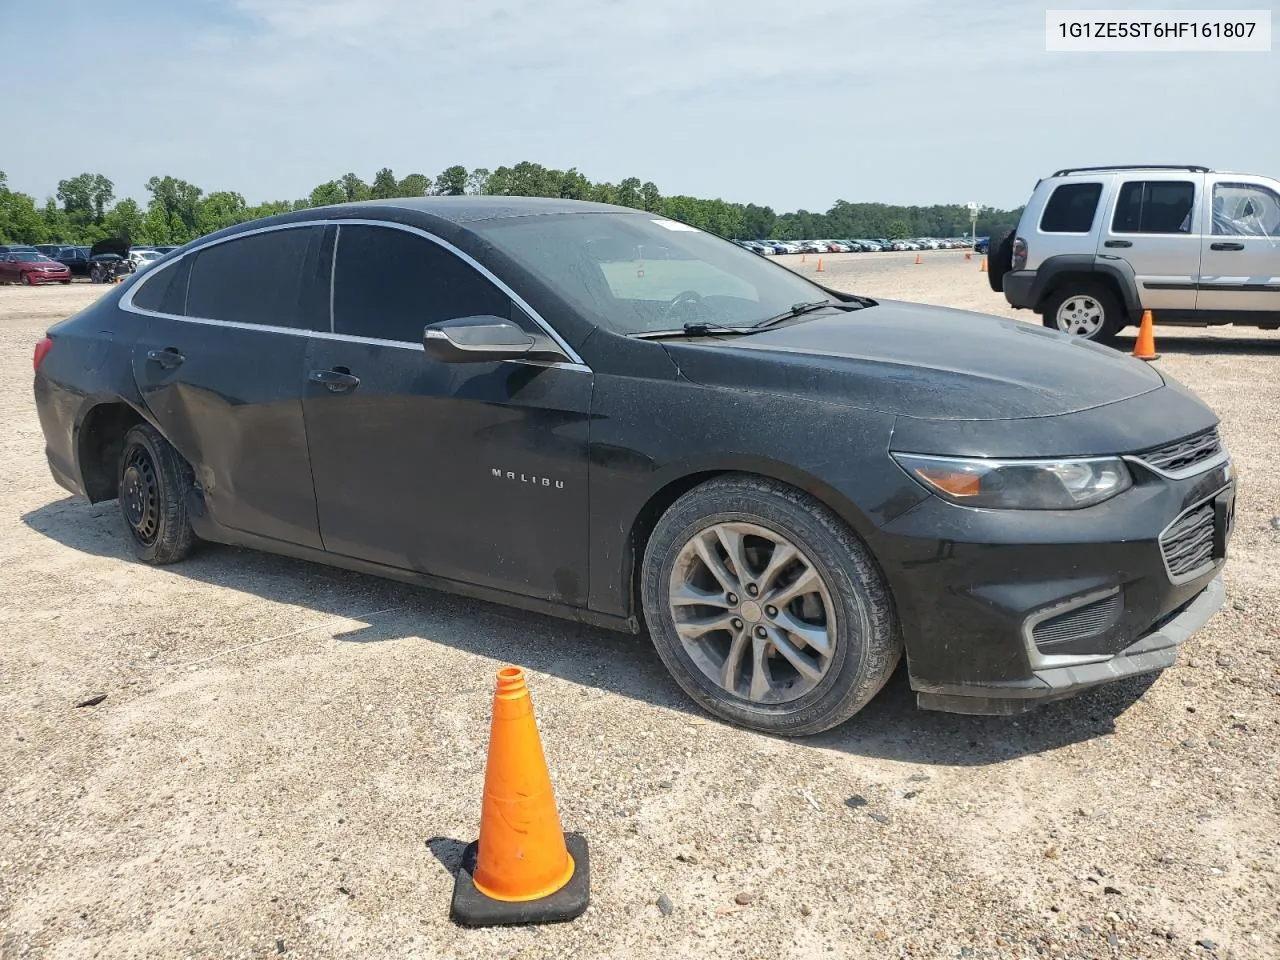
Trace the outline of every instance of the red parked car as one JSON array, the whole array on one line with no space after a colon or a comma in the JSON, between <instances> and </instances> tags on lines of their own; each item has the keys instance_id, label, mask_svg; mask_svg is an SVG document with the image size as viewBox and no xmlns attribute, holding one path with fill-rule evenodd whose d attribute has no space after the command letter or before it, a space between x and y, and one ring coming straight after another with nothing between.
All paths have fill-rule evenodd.
<instances>
[{"instance_id":1,"label":"red parked car","mask_svg":"<svg viewBox=\"0 0 1280 960\"><path fill-rule=\"evenodd\" d=\"M18 282L24 284L30 284L60 282L66 284L71 283L71 272L67 266L39 253L17 252L0 255L0 283Z\"/></svg>"}]
</instances>

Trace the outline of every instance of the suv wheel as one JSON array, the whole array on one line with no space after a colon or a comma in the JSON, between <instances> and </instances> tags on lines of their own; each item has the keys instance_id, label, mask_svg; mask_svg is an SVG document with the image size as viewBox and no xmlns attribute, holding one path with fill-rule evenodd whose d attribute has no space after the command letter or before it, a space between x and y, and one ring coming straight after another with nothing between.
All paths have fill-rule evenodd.
<instances>
[{"instance_id":1,"label":"suv wheel","mask_svg":"<svg viewBox=\"0 0 1280 960\"><path fill-rule=\"evenodd\" d=\"M764 478L734 474L709 481L685 494L662 516L647 546L643 561L641 591L646 624L658 653L683 691L709 712L735 724L774 734L801 736L825 731L849 719L880 690L899 661L902 647L896 616L883 578L869 551L838 517L805 493Z\"/></svg>"},{"instance_id":2,"label":"suv wheel","mask_svg":"<svg viewBox=\"0 0 1280 960\"><path fill-rule=\"evenodd\" d=\"M1043 324L1048 328L1111 346L1116 335L1124 325L1123 309L1119 300L1111 290L1099 284L1085 281L1066 285L1052 293L1041 309Z\"/></svg>"},{"instance_id":3,"label":"suv wheel","mask_svg":"<svg viewBox=\"0 0 1280 960\"><path fill-rule=\"evenodd\" d=\"M996 245L988 244L988 269L987 274L990 287L995 292L1002 292L1004 275L1012 268L1012 261L1013 245L1017 230L1012 230Z\"/></svg>"}]
</instances>

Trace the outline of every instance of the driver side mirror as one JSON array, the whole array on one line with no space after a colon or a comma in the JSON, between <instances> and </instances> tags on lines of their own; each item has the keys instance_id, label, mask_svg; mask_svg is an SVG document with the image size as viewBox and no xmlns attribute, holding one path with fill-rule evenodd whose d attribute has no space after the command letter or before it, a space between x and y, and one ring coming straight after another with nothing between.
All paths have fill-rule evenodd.
<instances>
[{"instance_id":1,"label":"driver side mirror","mask_svg":"<svg viewBox=\"0 0 1280 960\"><path fill-rule=\"evenodd\" d=\"M451 363L468 362L488 362L529 357L535 344L535 339L511 321L493 315L483 315L451 319L426 326L422 342L427 356L438 361Z\"/></svg>"}]
</instances>

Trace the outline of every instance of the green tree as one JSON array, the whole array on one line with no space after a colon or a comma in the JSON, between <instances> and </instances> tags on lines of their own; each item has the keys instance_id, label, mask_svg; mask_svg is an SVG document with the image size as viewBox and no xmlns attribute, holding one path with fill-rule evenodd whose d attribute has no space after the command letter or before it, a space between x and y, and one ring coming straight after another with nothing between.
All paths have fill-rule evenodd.
<instances>
[{"instance_id":1,"label":"green tree","mask_svg":"<svg viewBox=\"0 0 1280 960\"><path fill-rule=\"evenodd\" d=\"M477 195L481 195L489 192L487 188L492 173L486 168L476 168L471 171L468 177L466 190L468 194Z\"/></svg>"},{"instance_id":2,"label":"green tree","mask_svg":"<svg viewBox=\"0 0 1280 960\"><path fill-rule=\"evenodd\" d=\"M421 197L427 195L431 189L431 182L430 178L420 173L411 173L401 180L398 187L398 196L407 197Z\"/></svg>"},{"instance_id":3,"label":"green tree","mask_svg":"<svg viewBox=\"0 0 1280 960\"><path fill-rule=\"evenodd\" d=\"M145 214L136 201L131 198L125 198L118 201L104 217L102 228L106 237L128 236L135 242L157 242L147 235L144 225L145 221Z\"/></svg>"},{"instance_id":4,"label":"green tree","mask_svg":"<svg viewBox=\"0 0 1280 960\"><path fill-rule=\"evenodd\" d=\"M240 193L222 191L212 192L200 202L197 222L200 234L211 233L252 218L245 200Z\"/></svg>"},{"instance_id":5,"label":"green tree","mask_svg":"<svg viewBox=\"0 0 1280 960\"><path fill-rule=\"evenodd\" d=\"M452 165L439 174L434 183L434 194L439 195L458 196L466 193L468 178L468 170L462 165Z\"/></svg>"},{"instance_id":6,"label":"green tree","mask_svg":"<svg viewBox=\"0 0 1280 960\"><path fill-rule=\"evenodd\" d=\"M908 222L905 218L899 217L889 221L885 227L885 235L887 239L903 239L909 236L909 229Z\"/></svg>"},{"instance_id":7,"label":"green tree","mask_svg":"<svg viewBox=\"0 0 1280 960\"><path fill-rule=\"evenodd\" d=\"M9 190L7 183L7 176L0 170L0 242L30 244L47 240L47 229L33 198L26 194Z\"/></svg>"},{"instance_id":8,"label":"green tree","mask_svg":"<svg viewBox=\"0 0 1280 960\"><path fill-rule=\"evenodd\" d=\"M194 185L172 176L158 177L154 176L147 181L146 188L153 195L148 207L147 227L153 236L158 232L167 232L166 240L152 240L158 243L184 243L200 235L200 198L203 191Z\"/></svg>"},{"instance_id":9,"label":"green tree","mask_svg":"<svg viewBox=\"0 0 1280 960\"><path fill-rule=\"evenodd\" d=\"M370 188L355 173L346 173L339 182L344 192L346 202L352 202L370 199Z\"/></svg>"},{"instance_id":10,"label":"green tree","mask_svg":"<svg viewBox=\"0 0 1280 960\"><path fill-rule=\"evenodd\" d=\"M662 198L658 188L652 181L646 181L641 188L641 193L643 209L649 212L657 212L660 208Z\"/></svg>"},{"instance_id":11,"label":"green tree","mask_svg":"<svg viewBox=\"0 0 1280 960\"><path fill-rule=\"evenodd\" d=\"M642 183L639 178L631 177L619 182L615 195L614 203L632 208L643 209Z\"/></svg>"},{"instance_id":12,"label":"green tree","mask_svg":"<svg viewBox=\"0 0 1280 960\"><path fill-rule=\"evenodd\" d=\"M390 168L385 167L377 171L372 185L369 191L370 199L391 199L398 195L399 182Z\"/></svg>"},{"instance_id":13,"label":"green tree","mask_svg":"<svg viewBox=\"0 0 1280 960\"><path fill-rule=\"evenodd\" d=\"M57 191L57 197L63 204L63 208L74 223L82 224L90 222L101 223L104 217L106 209L114 197L114 186L111 180L101 174L84 173L75 177L59 181Z\"/></svg>"},{"instance_id":14,"label":"green tree","mask_svg":"<svg viewBox=\"0 0 1280 960\"><path fill-rule=\"evenodd\" d=\"M558 196L565 199L586 200L590 198L592 185L588 179L574 167L562 174L560 180L560 187Z\"/></svg>"},{"instance_id":15,"label":"green tree","mask_svg":"<svg viewBox=\"0 0 1280 960\"><path fill-rule=\"evenodd\" d=\"M338 181L330 181L314 188L309 197L311 207L319 207L347 202L348 196L343 184Z\"/></svg>"}]
</instances>

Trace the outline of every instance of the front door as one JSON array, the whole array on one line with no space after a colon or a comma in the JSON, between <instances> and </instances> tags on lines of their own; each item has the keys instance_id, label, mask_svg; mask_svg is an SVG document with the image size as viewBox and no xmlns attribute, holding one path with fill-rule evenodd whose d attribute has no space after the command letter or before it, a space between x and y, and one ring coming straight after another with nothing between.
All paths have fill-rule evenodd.
<instances>
[{"instance_id":1,"label":"front door","mask_svg":"<svg viewBox=\"0 0 1280 960\"><path fill-rule=\"evenodd\" d=\"M1121 180L1114 194L1100 233L1097 254L1103 258L1125 260L1133 270L1142 307L1153 310L1193 310L1196 304L1196 283L1199 275L1200 241L1196 211L1203 200L1204 174L1179 171L1173 174L1143 173L1140 179Z\"/></svg>"},{"instance_id":2,"label":"front door","mask_svg":"<svg viewBox=\"0 0 1280 960\"><path fill-rule=\"evenodd\" d=\"M427 358L421 343L426 324L469 315L496 315L531 324L502 289L451 250L426 236L390 226L344 224L339 228L333 284L333 333L312 337L308 348L305 417L324 548L331 552L445 578L580 606L587 598L587 443L592 374L581 365L520 362L441 363Z\"/></svg>"},{"instance_id":3,"label":"front door","mask_svg":"<svg viewBox=\"0 0 1280 960\"><path fill-rule=\"evenodd\" d=\"M1204 230L1198 310L1205 313L1228 314L1244 311L1270 313L1280 322L1280 197L1274 185L1258 178L1221 175L1213 178L1211 205Z\"/></svg>"},{"instance_id":4,"label":"front door","mask_svg":"<svg viewBox=\"0 0 1280 960\"><path fill-rule=\"evenodd\" d=\"M166 437L191 465L211 519L226 528L314 548L321 547L302 413L302 385L308 326L328 327L328 274L318 275L325 228L310 226L275 230L222 242L191 254L145 278L134 293L131 308L148 316L133 350L133 372L148 411Z\"/></svg>"}]
</instances>

